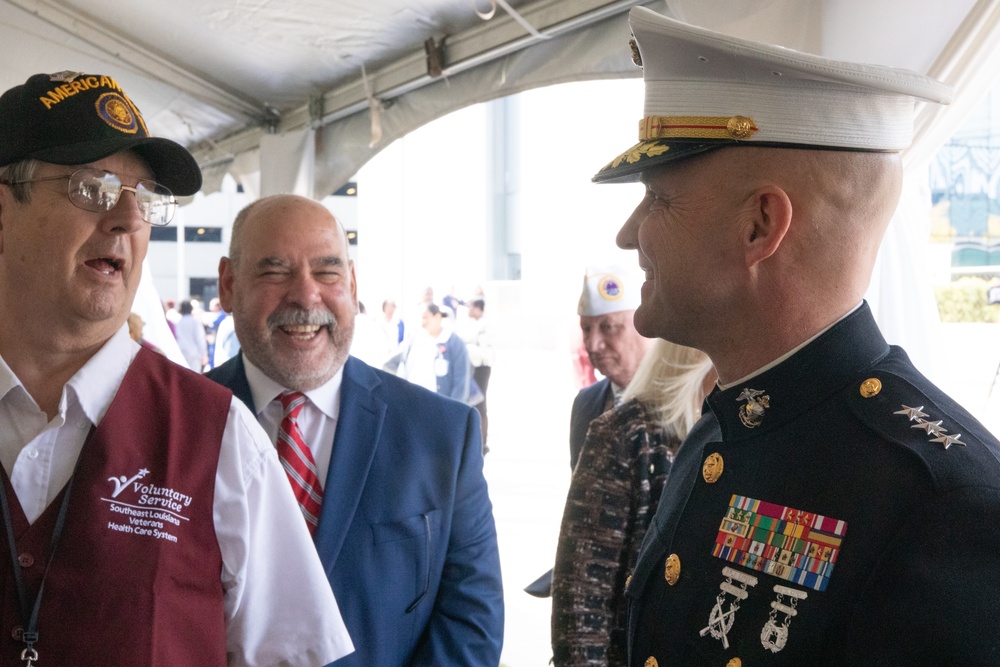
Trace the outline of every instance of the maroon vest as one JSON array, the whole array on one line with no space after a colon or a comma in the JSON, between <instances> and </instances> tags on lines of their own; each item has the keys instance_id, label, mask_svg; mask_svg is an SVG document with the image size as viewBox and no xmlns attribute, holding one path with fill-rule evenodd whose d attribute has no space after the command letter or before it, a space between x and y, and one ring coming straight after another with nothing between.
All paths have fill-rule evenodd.
<instances>
[{"instance_id":1,"label":"maroon vest","mask_svg":"<svg viewBox=\"0 0 1000 667\"><path fill-rule=\"evenodd\" d=\"M169 667L226 665L221 555L213 525L213 496L221 440L231 400L231 392L176 365L158 354L142 349L128 370L107 414L86 439L75 474L63 532L47 575L38 623L39 638L36 646L40 665ZM65 489L30 527L5 475L20 565L33 604L49 555L49 544ZM4 594L0 630L0 666L21 665L20 617L6 536L0 529L0 591Z\"/></svg>"}]
</instances>

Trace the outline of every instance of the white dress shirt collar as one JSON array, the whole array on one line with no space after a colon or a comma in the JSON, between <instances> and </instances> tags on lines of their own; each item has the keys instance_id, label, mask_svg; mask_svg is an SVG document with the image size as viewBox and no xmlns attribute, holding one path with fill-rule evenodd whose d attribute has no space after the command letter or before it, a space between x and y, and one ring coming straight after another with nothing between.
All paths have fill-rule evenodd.
<instances>
[{"instance_id":1,"label":"white dress shirt collar","mask_svg":"<svg viewBox=\"0 0 1000 667\"><path fill-rule=\"evenodd\" d=\"M130 339L127 325L123 325L72 377L64 388L59 405L59 414L65 417L67 407L68 393L72 392L71 400L77 400L84 414L93 425L97 425L106 413L132 361L140 349L138 345ZM37 404L6 362L0 357L0 400L16 387L20 387L36 408Z\"/></svg>"},{"instance_id":2,"label":"white dress shirt collar","mask_svg":"<svg viewBox=\"0 0 1000 667\"><path fill-rule=\"evenodd\" d=\"M243 354L245 371L257 415L264 411L266 407L288 389L268 376ZM338 418L339 412L340 394L343 376L343 365L329 381L314 389L303 392L316 407L327 417L334 420Z\"/></svg>"}]
</instances>

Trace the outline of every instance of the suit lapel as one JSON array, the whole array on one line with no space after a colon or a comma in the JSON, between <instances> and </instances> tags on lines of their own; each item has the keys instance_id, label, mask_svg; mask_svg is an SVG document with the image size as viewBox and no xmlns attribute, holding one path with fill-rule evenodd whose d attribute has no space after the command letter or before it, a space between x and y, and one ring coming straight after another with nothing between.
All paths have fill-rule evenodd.
<instances>
[{"instance_id":1,"label":"suit lapel","mask_svg":"<svg viewBox=\"0 0 1000 667\"><path fill-rule=\"evenodd\" d=\"M252 414L256 415L252 394L246 375L242 352L207 374L210 379L230 389L236 397L242 401L250 410Z\"/></svg>"},{"instance_id":2,"label":"suit lapel","mask_svg":"<svg viewBox=\"0 0 1000 667\"><path fill-rule=\"evenodd\" d=\"M315 542L320 558L329 575L338 556L357 509L377 447L386 407L385 402L373 395L373 390L380 382L376 374L367 366L353 358L348 358L344 372L339 413L329 469L324 486L324 498Z\"/></svg>"}]
</instances>

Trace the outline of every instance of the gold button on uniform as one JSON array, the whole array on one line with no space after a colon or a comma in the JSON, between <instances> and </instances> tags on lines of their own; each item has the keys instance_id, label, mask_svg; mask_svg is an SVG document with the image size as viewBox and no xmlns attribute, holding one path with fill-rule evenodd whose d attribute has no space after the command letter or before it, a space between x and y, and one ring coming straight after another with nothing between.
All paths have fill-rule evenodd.
<instances>
[{"instance_id":1,"label":"gold button on uniform","mask_svg":"<svg viewBox=\"0 0 1000 667\"><path fill-rule=\"evenodd\" d=\"M676 584L679 579L681 571L681 562L679 557L675 554L671 554L666 558L664 577L668 584L672 586Z\"/></svg>"},{"instance_id":2,"label":"gold button on uniform","mask_svg":"<svg viewBox=\"0 0 1000 667\"><path fill-rule=\"evenodd\" d=\"M727 662L726 667L742 667L742 662L740 658L734 658Z\"/></svg>"},{"instance_id":3,"label":"gold button on uniform","mask_svg":"<svg viewBox=\"0 0 1000 667\"><path fill-rule=\"evenodd\" d=\"M864 398L871 398L877 395L881 390L882 384L878 378L870 378L861 383L860 392Z\"/></svg>"},{"instance_id":4,"label":"gold button on uniform","mask_svg":"<svg viewBox=\"0 0 1000 667\"><path fill-rule=\"evenodd\" d=\"M658 662L655 657L651 656L644 662L644 667L658 667Z\"/></svg>"},{"instance_id":5,"label":"gold button on uniform","mask_svg":"<svg viewBox=\"0 0 1000 667\"><path fill-rule=\"evenodd\" d=\"M703 477L707 483L715 483L721 477L724 466L724 462L722 456L717 453L713 453L708 456L704 462L702 471Z\"/></svg>"}]
</instances>

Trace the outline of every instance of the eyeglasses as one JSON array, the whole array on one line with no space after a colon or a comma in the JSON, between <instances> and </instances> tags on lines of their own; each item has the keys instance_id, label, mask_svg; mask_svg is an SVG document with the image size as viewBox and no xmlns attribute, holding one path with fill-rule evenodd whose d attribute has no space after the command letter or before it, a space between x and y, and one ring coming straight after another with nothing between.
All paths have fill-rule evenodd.
<instances>
[{"instance_id":1,"label":"eyeglasses","mask_svg":"<svg viewBox=\"0 0 1000 667\"><path fill-rule=\"evenodd\" d=\"M67 195L73 205L84 210L94 212L107 212L114 208L119 200L123 191L131 191L135 197L141 219L154 226L165 226L170 222L175 212L177 204L172 192L165 186L150 180L139 180L134 187L124 185L117 174L92 168L84 168L67 175L48 177L7 183L11 185L68 179Z\"/></svg>"}]
</instances>

